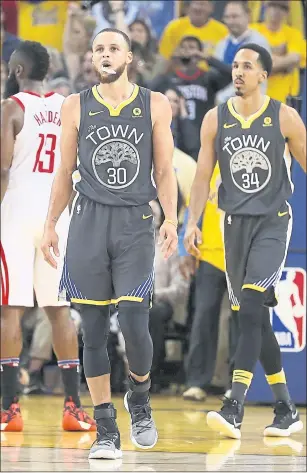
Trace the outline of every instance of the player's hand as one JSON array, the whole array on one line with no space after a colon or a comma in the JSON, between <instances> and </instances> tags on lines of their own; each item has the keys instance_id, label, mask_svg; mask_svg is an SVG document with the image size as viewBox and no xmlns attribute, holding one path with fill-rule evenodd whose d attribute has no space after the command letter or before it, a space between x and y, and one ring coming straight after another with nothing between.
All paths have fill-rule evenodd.
<instances>
[{"instance_id":1,"label":"player's hand","mask_svg":"<svg viewBox=\"0 0 307 473\"><path fill-rule=\"evenodd\" d=\"M160 227L159 235L159 239L158 244L161 245L161 250L164 256L165 260L169 258L176 250L178 242L177 228L172 224L166 221Z\"/></svg>"},{"instance_id":2,"label":"player's hand","mask_svg":"<svg viewBox=\"0 0 307 473\"><path fill-rule=\"evenodd\" d=\"M198 259L200 256L200 252L197 246L198 245L202 243L202 234L200 230L197 226L196 224L188 224L187 228L186 229L184 240L184 245L187 252L193 256L197 257Z\"/></svg>"},{"instance_id":3,"label":"player's hand","mask_svg":"<svg viewBox=\"0 0 307 473\"><path fill-rule=\"evenodd\" d=\"M187 255L180 258L179 263L179 268L181 273L185 280L189 280L195 273L196 268L196 264L197 262L195 257L191 255Z\"/></svg>"},{"instance_id":4,"label":"player's hand","mask_svg":"<svg viewBox=\"0 0 307 473\"><path fill-rule=\"evenodd\" d=\"M44 234L42 241L41 247L42 253L43 251L45 261L51 266L56 269L57 269L57 263L51 252L51 249L56 258L60 256L60 254L58 246L59 238L54 228L47 228L49 229L45 229Z\"/></svg>"}]
</instances>

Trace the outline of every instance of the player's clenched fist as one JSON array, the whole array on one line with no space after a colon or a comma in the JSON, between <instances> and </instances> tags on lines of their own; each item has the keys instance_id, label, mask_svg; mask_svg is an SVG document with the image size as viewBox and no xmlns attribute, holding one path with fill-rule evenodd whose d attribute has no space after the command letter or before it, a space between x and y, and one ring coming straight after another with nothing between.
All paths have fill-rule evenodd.
<instances>
[{"instance_id":1,"label":"player's clenched fist","mask_svg":"<svg viewBox=\"0 0 307 473\"><path fill-rule=\"evenodd\" d=\"M44 235L42 240L41 249L44 255L44 259L54 268L57 269L57 263L54 257L52 256L51 249L55 257L59 257L60 255L59 249L58 246L59 238L54 228L48 228L44 230Z\"/></svg>"}]
</instances>

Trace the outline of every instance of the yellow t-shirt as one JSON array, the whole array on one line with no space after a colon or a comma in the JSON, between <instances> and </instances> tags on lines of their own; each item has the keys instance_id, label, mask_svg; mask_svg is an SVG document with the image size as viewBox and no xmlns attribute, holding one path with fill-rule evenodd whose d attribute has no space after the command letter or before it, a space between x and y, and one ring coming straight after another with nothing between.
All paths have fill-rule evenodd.
<instances>
[{"instance_id":1,"label":"yellow t-shirt","mask_svg":"<svg viewBox=\"0 0 307 473\"><path fill-rule=\"evenodd\" d=\"M200 259L209 263L216 267L222 271L225 271L225 264L224 247L220 224L221 218L221 212L218 208L217 194L220 181L220 170L217 162L210 183L210 192L203 216L202 225L202 242L198 247L201 253Z\"/></svg>"},{"instance_id":2,"label":"yellow t-shirt","mask_svg":"<svg viewBox=\"0 0 307 473\"><path fill-rule=\"evenodd\" d=\"M289 7L289 11L288 16L286 21L288 25L294 27L300 31L304 35L305 28L304 25L304 12L302 2L298 0L293 0L288 3ZM250 12L250 19L251 23L256 23L261 21L261 13L263 2L262 0L248 0L248 5Z\"/></svg>"},{"instance_id":3,"label":"yellow t-shirt","mask_svg":"<svg viewBox=\"0 0 307 473\"><path fill-rule=\"evenodd\" d=\"M283 49L285 54L296 53L301 55L301 66L304 61L304 56L303 52L304 44L304 39L299 30L284 24L277 32L270 31L264 23L256 23L250 25L250 28L255 29L265 37L268 41L274 55L274 50ZM268 80L268 85L267 94L272 98L285 103L288 95L297 96L300 88L299 79L299 69L297 68L290 73L280 73L272 75Z\"/></svg>"},{"instance_id":4,"label":"yellow t-shirt","mask_svg":"<svg viewBox=\"0 0 307 473\"><path fill-rule=\"evenodd\" d=\"M228 33L226 26L220 22L214 19L210 19L205 26L199 28L192 25L188 16L186 16L170 22L165 29L162 36L159 49L160 53L165 59L169 59L181 40L186 36L194 36L203 42L205 47L212 47L212 52L214 49L216 44L225 37Z\"/></svg>"},{"instance_id":5,"label":"yellow t-shirt","mask_svg":"<svg viewBox=\"0 0 307 473\"><path fill-rule=\"evenodd\" d=\"M217 162L210 183L210 194L203 214L202 223L202 242L198 247L201 253L200 258L201 261L205 261L224 272L225 270L225 264L224 247L221 229L221 212L218 208L218 187L221 179L219 166ZM189 203L189 196L187 202L187 207Z\"/></svg>"},{"instance_id":6,"label":"yellow t-shirt","mask_svg":"<svg viewBox=\"0 0 307 473\"><path fill-rule=\"evenodd\" d=\"M58 51L62 52L63 48L63 37L64 27L66 20L69 1L63 0L59 1L47 0L37 4L24 1L18 1L18 35L21 39L41 42L44 46L56 48Z\"/></svg>"}]
</instances>

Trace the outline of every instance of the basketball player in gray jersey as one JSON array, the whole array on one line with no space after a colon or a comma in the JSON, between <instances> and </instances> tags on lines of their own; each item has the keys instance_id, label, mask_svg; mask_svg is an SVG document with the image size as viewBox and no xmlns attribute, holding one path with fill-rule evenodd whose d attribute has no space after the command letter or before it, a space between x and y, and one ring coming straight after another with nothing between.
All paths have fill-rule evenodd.
<instances>
[{"instance_id":1,"label":"basketball player in gray jersey","mask_svg":"<svg viewBox=\"0 0 307 473\"><path fill-rule=\"evenodd\" d=\"M268 52L256 44L246 44L239 49L234 60L232 73L236 96L208 112L204 119L201 132L201 145L196 174L191 193L190 216L185 238L185 246L189 252L197 252L195 241L201 238L197 223L208 198L210 180L217 159L220 167L222 182L219 189L219 207L223 212L223 223L228 289L232 308L239 311L240 335L236 352L231 395L231 399L226 399L220 412L208 412L207 419L209 427L231 438L240 438L244 399L251 382L256 362L260 359L276 401L274 421L264 431L265 436L286 436L299 431L303 427L296 409L290 398L281 361L280 349L271 327L268 307L276 306L275 289L283 269L291 233L292 221L291 209L287 201L293 190L290 174L291 154L306 172L306 131L302 120L294 109L261 94L260 86L272 70L272 59Z\"/></svg>"},{"instance_id":2,"label":"basketball player in gray jersey","mask_svg":"<svg viewBox=\"0 0 307 473\"><path fill-rule=\"evenodd\" d=\"M94 407L94 415L97 422L97 438L90 451L89 458L104 458L115 459L121 457L120 438L116 422L116 410L111 402L110 385L110 368L107 350L107 340L109 329L109 304L118 304L119 320L125 341L130 373L129 381L130 387L123 402L131 417L131 439L138 448L152 448L157 441L157 432L152 416L149 402L150 372L152 360L152 344L148 327L150 302L153 285L154 233L153 217L149 202L158 196L164 211L165 219L160 232L162 251L167 259L177 247L177 184L172 162L174 146L170 127L172 114L168 100L161 94L152 92L129 82L127 76L127 67L132 60L129 37L119 30L105 29L96 36L93 42L93 63L100 76L100 84L66 99L62 108L61 166L54 180L42 249L48 262L55 267L56 261L49 249L58 255L58 238L55 232L55 224L68 203L72 190L72 175L78 165L74 178L77 195L73 208L60 291L60 296L81 305L84 337L84 368Z\"/></svg>"}]
</instances>

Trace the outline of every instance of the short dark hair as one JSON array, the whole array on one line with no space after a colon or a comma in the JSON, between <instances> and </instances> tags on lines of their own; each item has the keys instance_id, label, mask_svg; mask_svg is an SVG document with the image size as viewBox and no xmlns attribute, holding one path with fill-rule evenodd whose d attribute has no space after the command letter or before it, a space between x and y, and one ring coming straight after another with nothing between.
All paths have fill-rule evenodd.
<instances>
[{"instance_id":1,"label":"short dark hair","mask_svg":"<svg viewBox=\"0 0 307 473\"><path fill-rule=\"evenodd\" d=\"M263 47L257 44L253 43L246 43L248 44L244 44L238 48L237 52L243 49L247 49L252 50L258 53L259 57L258 56L258 61L266 72L267 72L268 76L271 74L272 70L272 58L269 52Z\"/></svg>"},{"instance_id":2,"label":"short dark hair","mask_svg":"<svg viewBox=\"0 0 307 473\"><path fill-rule=\"evenodd\" d=\"M47 74L49 68L50 62L50 58L49 54L47 50L41 43L33 41L24 41L16 48L15 52L22 57L25 61L30 63L31 70L28 75L28 79L36 81L40 81L44 80Z\"/></svg>"},{"instance_id":3,"label":"short dark hair","mask_svg":"<svg viewBox=\"0 0 307 473\"><path fill-rule=\"evenodd\" d=\"M200 51L204 50L203 49L203 45L201 41L198 37L190 35L183 37L180 42L180 46L184 41L194 41L198 46Z\"/></svg>"},{"instance_id":4,"label":"short dark hair","mask_svg":"<svg viewBox=\"0 0 307 473\"><path fill-rule=\"evenodd\" d=\"M126 33L116 28L105 28L97 33L94 38L92 42L92 50L93 48L93 43L97 36L102 33L109 32L117 33L121 35L123 37L127 44L129 51L131 51L131 43L130 39Z\"/></svg>"},{"instance_id":5,"label":"short dark hair","mask_svg":"<svg viewBox=\"0 0 307 473\"><path fill-rule=\"evenodd\" d=\"M248 2L247 2L243 0L229 0L225 6L226 9L226 6L233 3L235 4L239 4L247 15L248 14L250 13L250 10L248 6Z\"/></svg>"}]
</instances>

